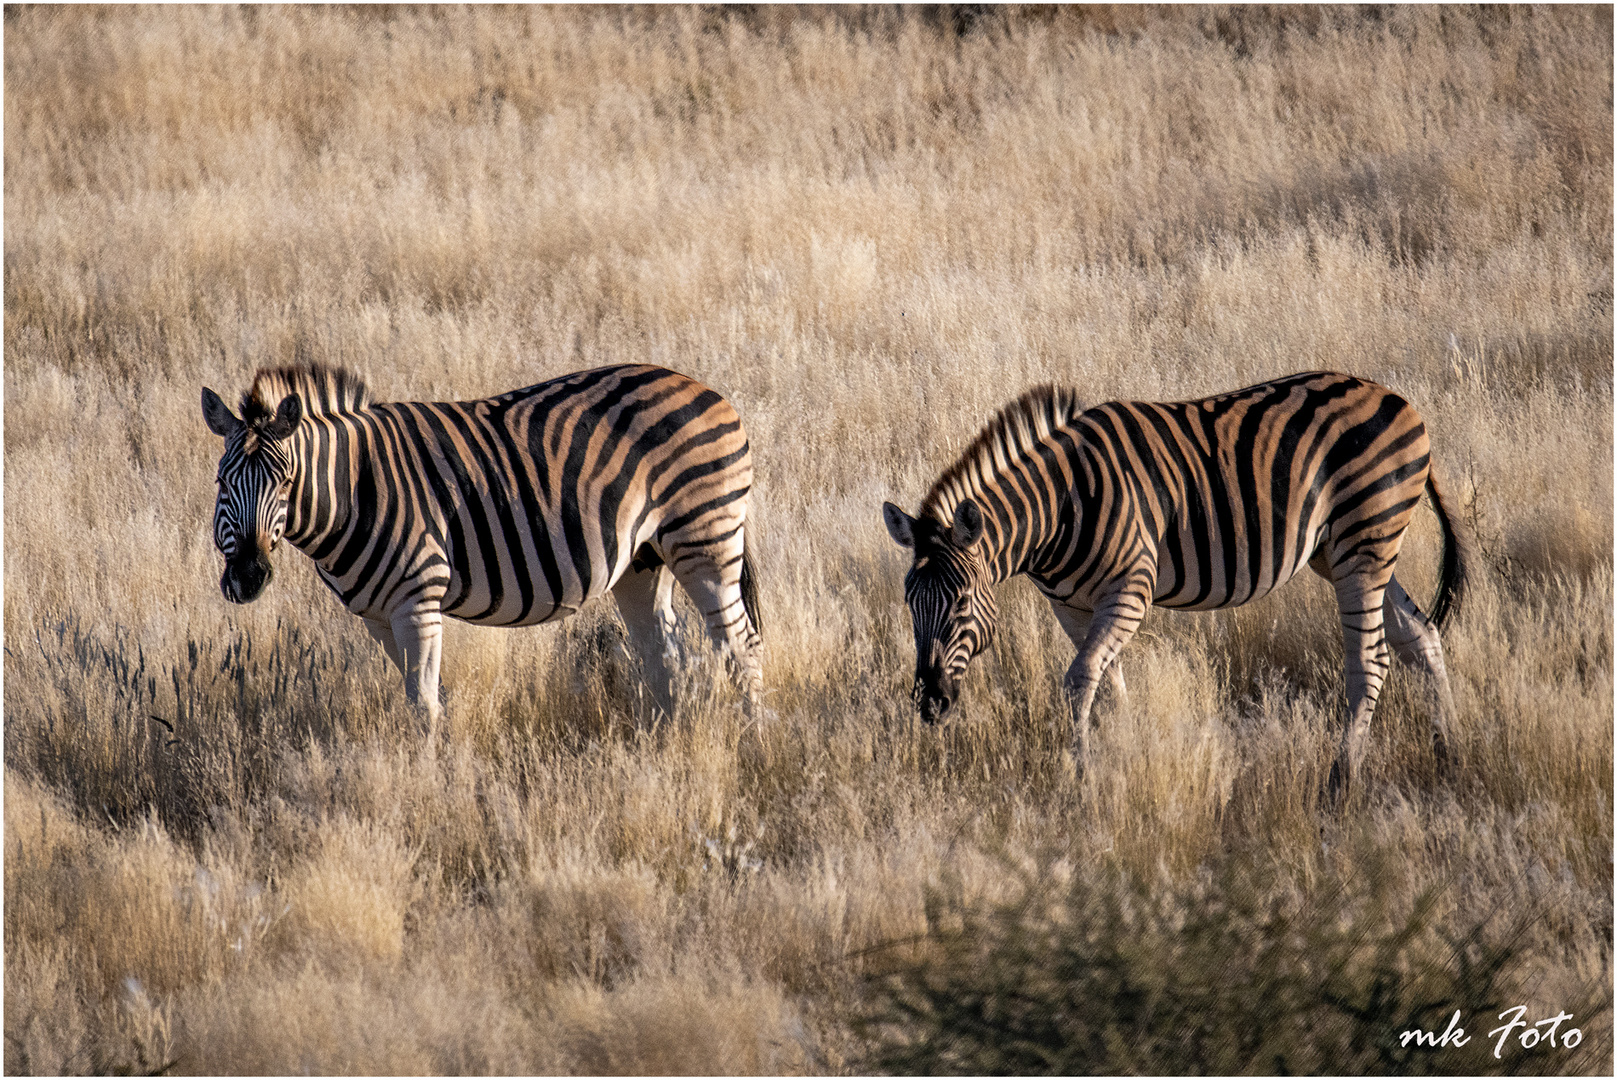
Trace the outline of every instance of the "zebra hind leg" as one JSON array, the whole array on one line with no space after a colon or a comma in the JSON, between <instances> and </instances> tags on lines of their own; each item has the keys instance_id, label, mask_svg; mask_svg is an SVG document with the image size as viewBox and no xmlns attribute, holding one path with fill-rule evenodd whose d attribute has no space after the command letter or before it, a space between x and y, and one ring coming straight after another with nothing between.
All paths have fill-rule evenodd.
<instances>
[{"instance_id":1,"label":"zebra hind leg","mask_svg":"<svg viewBox=\"0 0 1617 1080\"><path fill-rule=\"evenodd\" d=\"M673 573L702 614L709 636L721 650L727 650L731 659L733 676L743 696L743 707L748 720L753 723L766 717L761 705L762 680L761 639L747 610L741 582L742 558L739 541L730 559L721 558L711 551L695 552L672 559Z\"/></svg>"},{"instance_id":2,"label":"zebra hind leg","mask_svg":"<svg viewBox=\"0 0 1617 1080\"><path fill-rule=\"evenodd\" d=\"M1383 599L1391 571L1389 566L1378 574L1360 571L1346 573L1335 581L1344 645L1348 718L1337 757L1330 774L1328 788L1331 805L1340 812L1366 753L1369 727L1389 665L1389 651L1383 619Z\"/></svg>"},{"instance_id":3,"label":"zebra hind leg","mask_svg":"<svg viewBox=\"0 0 1617 1080\"><path fill-rule=\"evenodd\" d=\"M1423 678L1427 694L1433 745L1439 779L1451 779L1457 768L1449 724L1454 714L1453 696L1446 670L1443 647L1437 628L1429 618L1414 602L1394 576L1388 584L1383 604L1388 642L1399 659L1414 669Z\"/></svg>"},{"instance_id":4,"label":"zebra hind leg","mask_svg":"<svg viewBox=\"0 0 1617 1080\"><path fill-rule=\"evenodd\" d=\"M673 574L661 564L643 570L626 572L613 587L614 597L628 633L632 652L642 664L646 686L652 698L654 707L669 716L673 716L673 690L670 676L672 667L677 664L677 623L672 606Z\"/></svg>"}]
</instances>

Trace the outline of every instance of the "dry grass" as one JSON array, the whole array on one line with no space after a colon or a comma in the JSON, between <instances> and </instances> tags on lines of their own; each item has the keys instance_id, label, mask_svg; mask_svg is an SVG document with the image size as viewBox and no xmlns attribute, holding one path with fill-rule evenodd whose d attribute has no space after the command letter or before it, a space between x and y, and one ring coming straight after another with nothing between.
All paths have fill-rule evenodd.
<instances>
[{"instance_id":1,"label":"dry grass","mask_svg":"<svg viewBox=\"0 0 1617 1080\"><path fill-rule=\"evenodd\" d=\"M1529 915L1501 992L1539 1017L1588 1001L1583 1052L1534 1061L1533 1069L1609 1070L1612 921L1612 28L1602 8L930 11L7 7L5 18L5 1067L12 1072L839 1072L878 1062L861 1026L881 945L938 929L940 888L957 911L1019 904L1016 866L1077 866L1084 881L1152 881L1177 898L1233 857L1262 864L1268 890L1305 897L1372 877L1378 901L1358 929L1376 936L1434 895L1418 949L1479 926L1497 938ZM1233 614L1156 616L1126 656L1131 707L1108 711L1084 780L1062 774L1058 683L1071 651L1031 587L1005 585L1002 640L972 671L960 724L918 731L906 698L913 651L900 585L905 562L878 520L883 498L910 506L997 406L1036 380L1074 384L1087 399L1198 396L1309 367L1387 380L1417 403L1488 564L1446 641L1459 709L1460 780L1435 788L1418 687L1395 675L1374 724L1366 793L1324 832L1315 801L1340 710L1340 655L1329 594L1311 579ZM217 446L198 416L198 386L236 393L258 366L299 358L353 366L383 399L482 396L603 362L664 362L725 392L746 420L758 465L755 518L775 725L744 733L733 695L693 628L678 717L645 724L610 604L556 628L511 633L451 626L444 651L452 731L424 747L386 659L290 551L266 599L240 610L221 599L209 527ZM1418 598L1433 589L1437 530L1423 511L1400 567Z\"/></svg>"}]
</instances>

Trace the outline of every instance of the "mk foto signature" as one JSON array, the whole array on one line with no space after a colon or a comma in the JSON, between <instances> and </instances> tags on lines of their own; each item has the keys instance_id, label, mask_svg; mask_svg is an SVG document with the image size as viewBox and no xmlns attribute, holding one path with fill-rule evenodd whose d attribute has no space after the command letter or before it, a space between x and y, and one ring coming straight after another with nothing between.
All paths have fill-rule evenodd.
<instances>
[{"instance_id":1,"label":"mk foto signature","mask_svg":"<svg viewBox=\"0 0 1617 1080\"><path fill-rule=\"evenodd\" d=\"M1563 1011L1552 1017L1530 1023L1523 1019L1527 1007L1523 1005L1502 1011L1497 1017L1507 1022L1488 1032L1489 1037L1498 1036L1493 1052L1494 1058L1499 1059L1507 1041L1514 1031L1523 1049L1530 1049L1547 1039L1548 1045L1571 1049L1579 1045L1583 1037L1581 1030L1575 1027L1560 1031L1563 1022L1573 1019L1573 1015ZM1412 1041L1417 1046L1437 1047L1464 1046L1471 1038L1460 1025L1461 1012L1457 1009L1441 1037L1435 1032L1415 1029L1401 1032L1398 1045L1408 1047Z\"/></svg>"}]
</instances>

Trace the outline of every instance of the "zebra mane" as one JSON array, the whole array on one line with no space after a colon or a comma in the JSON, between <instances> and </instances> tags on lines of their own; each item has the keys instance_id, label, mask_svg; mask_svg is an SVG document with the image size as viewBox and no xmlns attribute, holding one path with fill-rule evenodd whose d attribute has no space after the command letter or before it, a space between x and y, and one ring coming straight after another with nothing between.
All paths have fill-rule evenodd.
<instances>
[{"instance_id":1,"label":"zebra mane","mask_svg":"<svg viewBox=\"0 0 1617 1080\"><path fill-rule=\"evenodd\" d=\"M259 369L252 385L241 399L242 419L251 426L273 417L281 401L289 394L295 392L300 396L305 415L327 415L356 411L370 404L370 394L362 380L348 370L315 365Z\"/></svg>"},{"instance_id":2,"label":"zebra mane","mask_svg":"<svg viewBox=\"0 0 1617 1080\"><path fill-rule=\"evenodd\" d=\"M988 423L957 461L941 475L921 504L920 515L946 525L950 523L956 505L995 477L1012 462L1024 458L1057 429L1067 424L1084 411L1074 390L1045 384L1033 388L1005 407Z\"/></svg>"}]
</instances>

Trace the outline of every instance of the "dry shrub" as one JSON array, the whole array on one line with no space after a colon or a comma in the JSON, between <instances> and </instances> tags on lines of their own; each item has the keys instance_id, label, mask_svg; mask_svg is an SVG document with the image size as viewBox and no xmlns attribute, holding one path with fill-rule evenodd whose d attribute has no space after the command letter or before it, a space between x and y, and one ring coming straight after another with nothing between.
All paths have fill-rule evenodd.
<instances>
[{"instance_id":1,"label":"dry shrub","mask_svg":"<svg viewBox=\"0 0 1617 1080\"><path fill-rule=\"evenodd\" d=\"M1512 1048L1512 1068L1597 1069L1610 1057L1610 987L1593 982L1555 1003L1517 1000L1505 988L1531 915L1480 922L1451 935L1435 931L1436 889L1407 899L1390 866L1344 880L1329 876L1302 887L1242 858L1214 860L1189 881L1135 879L1110 867L1079 873L1063 863L1045 864L1030 872L1006 866L1023 880L1021 894L1004 904L966 907L945 888L933 901L937 914L918 960L899 960L871 978L864 1028L873 1042L869 1064L895 1073L1000 1075L1473 1074L1498 1070L1485 1027L1515 1005L1531 1004L1529 1023L1565 1011L1563 1038L1578 1033L1569 1049L1544 1037ZM1416 1031L1445 1036L1458 1023L1461 1043L1438 1050L1404 1035Z\"/></svg>"}]
</instances>

